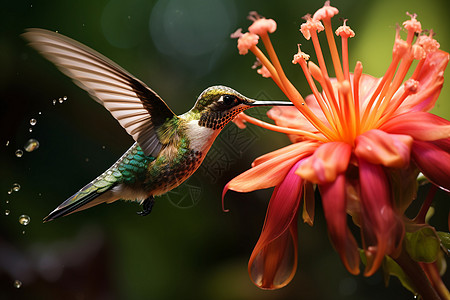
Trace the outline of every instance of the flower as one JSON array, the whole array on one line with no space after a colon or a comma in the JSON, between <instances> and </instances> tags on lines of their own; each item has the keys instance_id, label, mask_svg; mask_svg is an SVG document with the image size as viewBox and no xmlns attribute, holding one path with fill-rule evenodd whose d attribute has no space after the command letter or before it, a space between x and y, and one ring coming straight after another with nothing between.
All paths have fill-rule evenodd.
<instances>
[{"instance_id":1,"label":"flower","mask_svg":"<svg viewBox=\"0 0 450 300\"><path fill-rule=\"evenodd\" d=\"M271 187L275 188L270 200L262 232L250 258L248 267L251 280L262 289L275 289L286 285L295 273L297 261L297 219L303 199L302 218L312 225L314 212L314 187L319 189L331 241L348 271L353 274L359 274L360 256L358 245L348 226L347 214L351 215L354 223L360 227L363 253L365 257L365 275L370 276L379 268L386 255L396 258L401 254L405 233L404 212L414 198L417 176L420 171L436 186L450 191L450 122L428 112L434 106L443 84L443 72L449 60L449 54L441 50L432 33L424 34L415 14L409 14L410 19L402 24L408 35L402 40L400 29L396 31L392 60L383 77L377 78L363 74L363 65L359 60L351 74L348 56L348 39L355 35L346 22L334 32L341 38L341 59L338 52L330 19L339 12L327 2L313 16L307 15L300 31L307 40L312 40L318 63L308 62L309 56L301 51L300 46L292 62L300 66L312 91L305 99L286 77L269 37L276 30L276 24L252 12L250 17L254 22L249 31L260 38L266 49L268 57L258 47L256 43L249 44L244 52L239 45L239 53L251 51L269 74L272 79L296 107L273 107L267 115L275 121L275 126L242 113L238 117L238 125L246 122L287 134L293 144L256 158L250 169L231 180L224 188L223 197L228 190L247 192ZM336 78L330 78L317 33L325 31ZM410 77L406 77L412 66L416 65ZM322 93L316 85L316 81L321 85Z\"/></svg>"}]
</instances>

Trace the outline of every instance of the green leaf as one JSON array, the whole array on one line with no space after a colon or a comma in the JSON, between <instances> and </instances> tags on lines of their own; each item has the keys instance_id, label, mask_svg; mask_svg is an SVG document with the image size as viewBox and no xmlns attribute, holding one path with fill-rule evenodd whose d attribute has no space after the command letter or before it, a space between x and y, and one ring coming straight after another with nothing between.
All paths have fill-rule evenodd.
<instances>
[{"instance_id":1,"label":"green leaf","mask_svg":"<svg viewBox=\"0 0 450 300\"><path fill-rule=\"evenodd\" d=\"M414 289L413 285L410 281L406 274L405 274L401 268L393 259L388 256L385 256L382 266L383 268L384 281L386 286L388 286L390 276L394 276L398 278L403 286L414 294L418 294L417 293Z\"/></svg>"},{"instance_id":2,"label":"green leaf","mask_svg":"<svg viewBox=\"0 0 450 300\"><path fill-rule=\"evenodd\" d=\"M437 231L437 236L439 237L441 244L441 246L445 248L447 254L450 254L450 233Z\"/></svg>"},{"instance_id":3,"label":"green leaf","mask_svg":"<svg viewBox=\"0 0 450 300\"><path fill-rule=\"evenodd\" d=\"M438 237L435 231L431 226L427 225L423 225L421 226L417 226L415 231L411 232L406 232L405 237L405 248L406 250L413 260L420 262L426 262L428 263L436 261L440 248L440 242Z\"/></svg>"}]
</instances>

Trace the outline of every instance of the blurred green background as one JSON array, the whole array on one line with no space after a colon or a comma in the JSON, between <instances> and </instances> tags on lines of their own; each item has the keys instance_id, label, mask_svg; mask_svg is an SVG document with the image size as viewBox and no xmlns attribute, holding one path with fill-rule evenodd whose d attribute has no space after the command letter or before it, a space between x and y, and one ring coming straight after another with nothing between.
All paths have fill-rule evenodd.
<instances>
[{"instance_id":1,"label":"blurred green background","mask_svg":"<svg viewBox=\"0 0 450 300\"><path fill-rule=\"evenodd\" d=\"M254 57L237 55L236 42L228 37L237 28L250 25L246 18L248 12L254 10L277 21L279 30L271 37L289 77L305 96L309 92L299 68L290 63L299 42L305 52L313 54L312 47L298 32L302 16L322 7L323 1L309 1L142 0L2 1L0 40L0 96L2 108L0 114L0 299L323 299L412 299L394 278L386 290L380 271L370 279L347 273L329 242L319 200L317 206L315 227L299 224L299 268L292 282L279 291L262 291L252 285L247 273L247 262L262 227L271 190L242 194L228 192L225 204L230 213L221 211L221 192L225 183L248 168L255 157L290 143L285 136L250 126L243 132L229 124L214 145L200 170L185 184L157 201L153 212L146 218L138 217L139 205L121 202L100 206L45 224L41 220L59 204L111 165L132 144L132 140L108 112L27 45L19 36L25 28L36 27L57 31L88 45L116 62L157 91L177 114L190 109L199 93L208 86L219 84L231 86L249 97L279 99L286 98L271 81L260 77L251 67ZM350 57L351 69L357 60L362 60L365 72L380 77L389 64L396 25L407 19L405 12L417 13L424 28L434 30L443 50L450 51L449 5L446 0L410 1L332 1L340 10L339 17L346 18L357 36L350 41ZM448 198L437 202L435 216L431 219L439 230L447 230ZM449 119L450 88L445 85L435 112ZM41 146L34 152L26 152L19 158L14 154L31 138L38 140ZM27 226L21 225L18 220L23 213L32 219ZM255 110L252 114L263 117L265 110ZM16 182L21 190L8 193ZM36 119L36 125L30 126L30 119ZM335 17L335 29L341 22ZM15 279L23 284L15 288Z\"/></svg>"}]
</instances>

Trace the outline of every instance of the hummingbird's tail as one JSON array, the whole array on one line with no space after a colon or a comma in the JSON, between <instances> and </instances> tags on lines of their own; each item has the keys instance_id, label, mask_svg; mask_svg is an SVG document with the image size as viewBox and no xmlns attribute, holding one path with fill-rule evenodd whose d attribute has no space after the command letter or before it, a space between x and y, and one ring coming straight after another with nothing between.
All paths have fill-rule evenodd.
<instances>
[{"instance_id":1,"label":"hummingbird's tail","mask_svg":"<svg viewBox=\"0 0 450 300\"><path fill-rule=\"evenodd\" d=\"M104 180L99 180L97 179L88 184L61 204L46 217L42 221L47 222L66 215L89 208L98 204L105 202L111 202L117 200L111 190L116 184L116 182L108 182Z\"/></svg>"}]
</instances>

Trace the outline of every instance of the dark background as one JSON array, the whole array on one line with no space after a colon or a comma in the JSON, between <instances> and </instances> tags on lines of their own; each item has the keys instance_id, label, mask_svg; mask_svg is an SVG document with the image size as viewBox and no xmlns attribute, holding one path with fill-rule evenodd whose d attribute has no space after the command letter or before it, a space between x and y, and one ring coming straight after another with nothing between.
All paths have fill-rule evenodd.
<instances>
[{"instance_id":1,"label":"dark background","mask_svg":"<svg viewBox=\"0 0 450 300\"><path fill-rule=\"evenodd\" d=\"M0 299L374 299L412 299L412 295L393 278L386 290L380 271L371 278L350 275L344 268L329 242L319 200L317 204L315 224L312 228L300 222L299 235L299 268L292 282L279 291L262 291L252 284L247 273L247 262L261 229L271 190L242 194L228 192L225 204L230 213L222 212L220 199L223 186L232 178L249 168L253 158L290 143L285 136L251 126L240 132L233 124L227 127L214 145L200 170L188 182L159 200L150 216L143 218L134 213L141 209L137 204L121 202L100 206L45 224L41 220L59 204L111 165L133 142L112 116L48 62L27 46L19 36L25 28L36 27L58 31L95 49L116 62L157 91L177 114L190 109L199 93L208 86L219 84L231 86L247 96L256 98L286 99L272 81L261 78L251 67L255 57L238 55L235 41L228 37L237 28L251 25L246 19L248 11L254 10L277 21L278 28L272 39L287 75L305 96L310 93L300 69L290 63L299 43L315 59L310 42L304 40L298 30L304 15L322 7L323 1L208 1L81 0L71 1L2 1L0 24L0 165ZM376 1L372 3L357 0L331 2L341 10L338 17L346 18L357 36L350 41L350 69L358 59L363 62L364 72L380 77L389 64L396 25L407 19L405 12L417 12L424 28L433 28L443 50L450 50L450 31L447 2L443 0L413 1ZM448 198L439 192L435 215L432 219L438 230L447 230ZM445 86L434 112L449 119L449 88ZM19 158L14 155L31 138L38 140L41 146L34 152L26 152ZM21 225L18 220L23 213L32 219L28 226ZM15 182L21 186L20 191L8 193ZM253 110L253 115L263 117L265 110ZM23 283L19 289L14 286L15 279ZM339 18L334 18L334 28L340 25ZM36 126L29 125L32 118L37 120ZM60 104L58 98L68 98Z\"/></svg>"}]
</instances>

